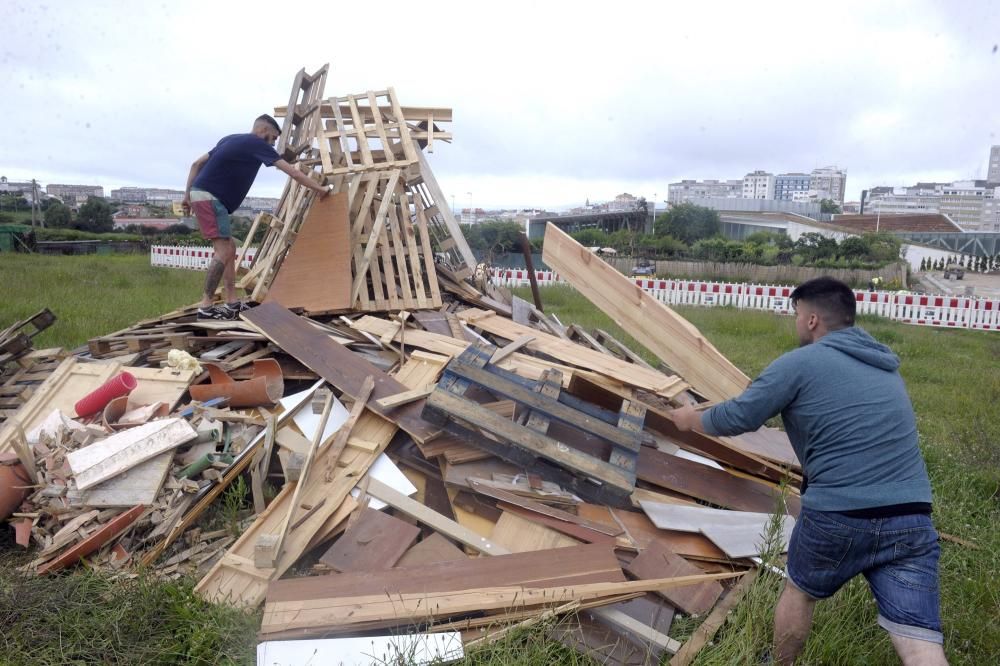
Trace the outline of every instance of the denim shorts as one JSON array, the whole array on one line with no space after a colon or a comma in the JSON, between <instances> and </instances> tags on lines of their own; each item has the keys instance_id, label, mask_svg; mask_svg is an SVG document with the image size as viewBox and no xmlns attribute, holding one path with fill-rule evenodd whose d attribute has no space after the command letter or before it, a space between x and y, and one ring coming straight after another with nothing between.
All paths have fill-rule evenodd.
<instances>
[{"instance_id":1,"label":"denim shorts","mask_svg":"<svg viewBox=\"0 0 1000 666\"><path fill-rule=\"evenodd\" d=\"M789 543L787 574L794 586L814 599L825 599L831 596L857 574L864 575L875 598L879 612L878 623L891 634L942 644L939 602L938 564L940 552L938 537L929 515L917 514L872 519L852 517L840 513L815 511L803 507Z\"/></svg>"}]
</instances>

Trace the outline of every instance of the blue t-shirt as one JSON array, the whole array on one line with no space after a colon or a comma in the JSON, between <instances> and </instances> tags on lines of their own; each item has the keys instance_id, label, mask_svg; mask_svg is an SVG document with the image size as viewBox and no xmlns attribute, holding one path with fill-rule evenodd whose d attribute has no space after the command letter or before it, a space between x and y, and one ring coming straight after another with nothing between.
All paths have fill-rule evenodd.
<instances>
[{"instance_id":1,"label":"blue t-shirt","mask_svg":"<svg viewBox=\"0 0 1000 666\"><path fill-rule=\"evenodd\" d=\"M230 135L221 139L209 153L209 160L201 169L191 187L209 192L214 196L232 213L241 205L255 179L261 164L272 166L280 157L277 153L267 142L251 133Z\"/></svg>"}]
</instances>

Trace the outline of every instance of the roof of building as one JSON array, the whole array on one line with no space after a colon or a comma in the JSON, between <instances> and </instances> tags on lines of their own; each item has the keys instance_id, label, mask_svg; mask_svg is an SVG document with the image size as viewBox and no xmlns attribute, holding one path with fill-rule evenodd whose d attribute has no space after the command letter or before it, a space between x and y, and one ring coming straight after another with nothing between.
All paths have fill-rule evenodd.
<instances>
[{"instance_id":1,"label":"roof of building","mask_svg":"<svg viewBox=\"0 0 1000 666\"><path fill-rule=\"evenodd\" d=\"M962 232L962 228L956 224L944 214L891 214L887 213L879 215L866 214L862 215L847 214L843 215L835 215L832 224L858 233L874 232L877 226L879 231L892 232Z\"/></svg>"}]
</instances>

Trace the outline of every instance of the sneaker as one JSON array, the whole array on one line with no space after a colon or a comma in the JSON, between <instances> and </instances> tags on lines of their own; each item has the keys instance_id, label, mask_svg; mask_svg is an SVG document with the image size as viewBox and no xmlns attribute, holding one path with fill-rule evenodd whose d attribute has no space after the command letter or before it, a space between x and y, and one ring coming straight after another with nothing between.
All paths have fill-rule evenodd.
<instances>
[{"instance_id":1,"label":"sneaker","mask_svg":"<svg viewBox=\"0 0 1000 666\"><path fill-rule=\"evenodd\" d=\"M256 306L247 302L238 301L234 303L228 303L224 305L231 311L236 312L237 315L242 312L252 309L252 308Z\"/></svg>"},{"instance_id":2,"label":"sneaker","mask_svg":"<svg viewBox=\"0 0 1000 666\"><path fill-rule=\"evenodd\" d=\"M239 312L231 309L226 305L215 305L207 307L199 307L197 313L197 319L226 320L234 320L238 318Z\"/></svg>"}]
</instances>

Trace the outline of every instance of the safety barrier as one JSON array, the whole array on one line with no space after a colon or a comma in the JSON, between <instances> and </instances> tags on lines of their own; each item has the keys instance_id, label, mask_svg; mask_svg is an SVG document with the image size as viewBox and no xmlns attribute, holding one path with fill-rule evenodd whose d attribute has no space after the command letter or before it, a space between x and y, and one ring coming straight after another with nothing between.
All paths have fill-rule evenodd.
<instances>
[{"instance_id":1,"label":"safety barrier","mask_svg":"<svg viewBox=\"0 0 1000 666\"><path fill-rule=\"evenodd\" d=\"M182 247L153 245L150 249L151 266L159 267L180 268L206 271L214 256L214 247ZM249 248L246 256L241 263L242 267L249 268L256 253L256 248Z\"/></svg>"},{"instance_id":2,"label":"safety barrier","mask_svg":"<svg viewBox=\"0 0 1000 666\"><path fill-rule=\"evenodd\" d=\"M1000 331L1000 300L945 296L905 294L881 291L854 291L859 314L871 314L914 325ZM669 305L716 306L731 306L742 309L768 310L780 314L792 314L790 298L793 287L664 279L634 278L635 284L658 300ZM151 266L206 270L214 255L212 247L151 246ZM531 283L527 269L511 269L495 268L492 281L499 286L524 286ZM538 285L566 284L554 271L534 271ZM257 250L251 247L242 263L242 267L249 268Z\"/></svg>"},{"instance_id":3,"label":"safety barrier","mask_svg":"<svg viewBox=\"0 0 1000 666\"><path fill-rule=\"evenodd\" d=\"M981 330L1000 330L1000 300L945 296L906 294L881 291L855 291L858 313L880 316L908 324ZM669 305L716 306L731 306L743 309L769 310L779 314L792 314L790 295L794 287L663 279L634 278L635 284L658 300ZM529 273L526 269L493 269L493 283L502 286L524 286L530 284ZM566 283L553 271L534 271L539 285Z\"/></svg>"}]
</instances>

